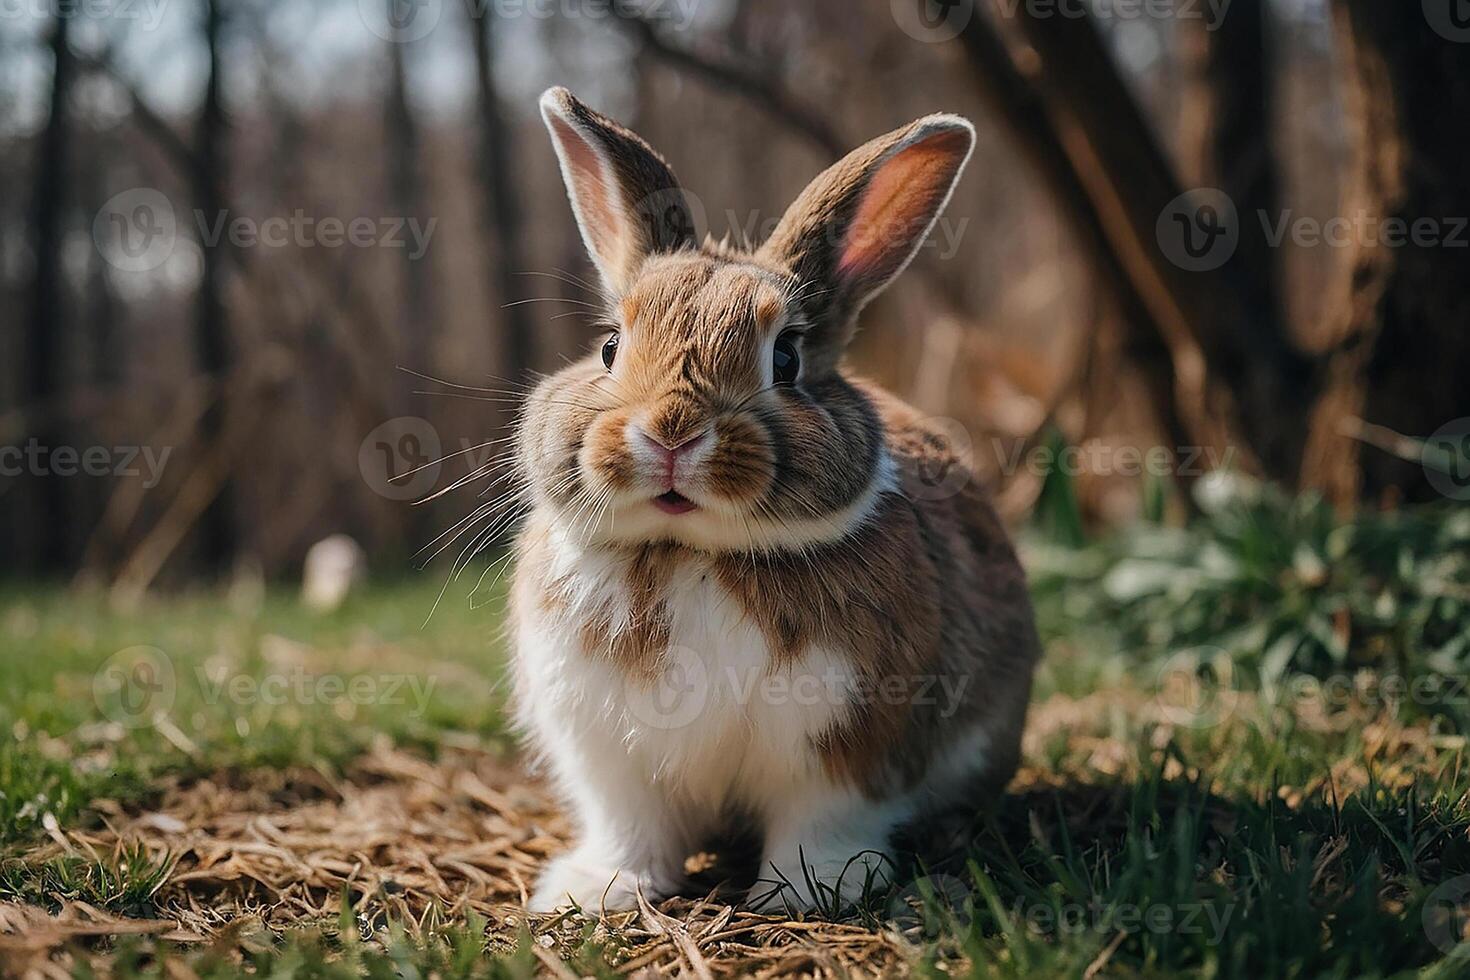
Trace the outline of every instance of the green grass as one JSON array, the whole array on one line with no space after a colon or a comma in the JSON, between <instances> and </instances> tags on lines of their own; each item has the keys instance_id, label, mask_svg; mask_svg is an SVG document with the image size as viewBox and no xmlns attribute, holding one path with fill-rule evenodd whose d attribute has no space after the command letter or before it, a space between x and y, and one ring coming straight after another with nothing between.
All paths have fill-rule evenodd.
<instances>
[{"instance_id":1,"label":"green grass","mask_svg":"<svg viewBox=\"0 0 1470 980\"><path fill-rule=\"evenodd\" d=\"M1049 656L1039 675L1032 741L1021 780L955 851L907 868L900 883L845 918L907 931L920 975L949 976L962 963L978 977L1064 976L1153 977L1470 977L1470 944L1454 942L1470 911L1470 768L1465 690L1388 687L1384 678L1462 680L1470 652L1470 509L1434 509L1336 522L1321 504L1246 490L1184 530L1145 524L1123 535L1064 548L1033 539L1026 549ZM499 600L477 610L453 590L424 628L440 582L427 579L368 588L331 616L309 615L284 591L245 606L211 594L160 601L132 614L111 612L98 597L18 589L0 592L0 854L0 897L46 906L79 899L107 911L146 916L167 867L138 853L23 863L14 856L43 835L47 813L65 828L95 820L87 805L98 798L144 799L164 774L282 765L340 766L383 736L431 756L445 744L504 744ZM342 925L251 945L243 967L260 976L522 977L540 972L529 936L484 938L483 922L447 922L412 941L393 927L364 942L348 915ZM211 693L219 676L260 681L300 669L307 676L437 679L419 705L271 703ZM112 654L139 644L164 651L176 677L171 736L153 726L125 727L107 686L94 697L94 677ZM228 940L201 951L130 939L110 947L116 976L158 975L175 959L202 977L237 975ZM610 975L608 937L590 931L558 950L579 974Z\"/></svg>"},{"instance_id":2,"label":"green grass","mask_svg":"<svg viewBox=\"0 0 1470 980\"><path fill-rule=\"evenodd\" d=\"M1114 939L1117 975L1173 975L1186 970L1212 976L1375 976L1444 959L1421 924L1425 901L1440 882L1470 873L1464 777L1442 775L1422 789L1373 789L1341 801L1328 788L1291 806L1281 800L1269 775L1250 784L1222 785L1202 769L1197 777L1165 778L1163 766L1154 764L1127 787L1104 789L1081 801L1050 792L1006 802L997 825L979 839L966 872L981 900L971 899L973 919L956 936L984 951L985 975L1022 976L1041 968L1046 975L1067 975L1091 962ZM1083 805L1105 821L1103 828L1078 826L1064 815ZM1203 760L1170 746L1149 761L1172 758L1186 767ZM1056 804L1050 820L1041 804Z\"/></svg>"},{"instance_id":3,"label":"green grass","mask_svg":"<svg viewBox=\"0 0 1470 980\"><path fill-rule=\"evenodd\" d=\"M0 733L0 844L32 838L48 812L64 825L76 821L89 799L139 797L161 775L199 773L230 767L339 766L381 737L431 753L449 737L503 743L501 601L472 609L460 589L433 608L442 582L428 575L408 582L368 587L328 616L308 613L288 590L244 602L205 594L156 601L129 614L112 610L100 594L0 589ZM138 649L172 678L148 700L138 700L127 659ZM149 724L152 712L164 707L170 724L166 729Z\"/></svg>"},{"instance_id":4,"label":"green grass","mask_svg":"<svg viewBox=\"0 0 1470 980\"><path fill-rule=\"evenodd\" d=\"M172 860L157 860L140 847L127 847L121 854L106 859L75 856L59 857L38 865L15 862L0 865L0 899L19 901L55 910L63 903L80 901L119 915L146 918L154 911L152 898L165 882L172 867Z\"/></svg>"}]
</instances>

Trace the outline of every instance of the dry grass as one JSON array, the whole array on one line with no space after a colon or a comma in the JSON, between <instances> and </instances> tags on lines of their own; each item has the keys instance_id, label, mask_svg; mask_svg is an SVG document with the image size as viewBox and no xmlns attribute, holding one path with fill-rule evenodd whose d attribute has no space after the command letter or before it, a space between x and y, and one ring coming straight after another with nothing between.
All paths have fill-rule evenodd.
<instances>
[{"instance_id":1,"label":"dry grass","mask_svg":"<svg viewBox=\"0 0 1470 980\"><path fill-rule=\"evenodd\" d=\"M793 921L747 913L711 900L674 899L639 911L607 916L594 927L577 915L528 916L521 907L539 862L563 845L569 828L544 794L508 761L484 753L452 752L436 765L382 746L355 764L343 780L328 779L314 770L256 771L167 786L153 808L133 812L106 800L96 802L106 826L94 831L51 831L50 840L24 856L32 867L72 856L114 866L143 850L168 869L153 897L159 918L126 918L79 899L60 899L51 910L14 903L0 905L0 960L12 974L69 976L80 955L105 976L110 958L79 952L98 937L145 936L187 945L224 944L242 956L298 927L337 929L348 894L361 940L379 941L395 923L412 939L477 915L489 923L489 948L511 949L529 932L542 967L548 975L572 976L562 961L589 940L601 944L616 972L629 975L758 976L838 975L889 976L904 972L915 951L899 933L834 923Z\"/></svg>"}]
</instances>

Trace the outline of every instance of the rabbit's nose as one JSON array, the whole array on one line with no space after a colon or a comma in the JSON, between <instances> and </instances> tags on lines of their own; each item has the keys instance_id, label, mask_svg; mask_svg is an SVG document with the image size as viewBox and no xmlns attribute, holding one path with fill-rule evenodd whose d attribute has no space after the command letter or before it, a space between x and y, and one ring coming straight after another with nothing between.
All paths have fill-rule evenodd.
<instances>
[{"instance_id":1,"label":"rabbit's nose","mask_svg":"<svg viewBox=\"0 0 1470 980\"><path fill-rule=\"evenodd\" d=\"M668 439L657 438L640 426L634 426L633 441L635 450L658 470L658 477L667 489L672 489L683 478L688 477L689 458L713 440L713 428L709 427L671 446Z\"/></svg>"},{"instance_id":2,"label":"rabbit's nose","mask_svg":"<svg viewBox=\"0 0 1470 980\"><path fill-rule=\"evenodd\" d=\"M654 436L640 426L637 430L637 438L643 447L653 452L671 468L679 458L688 456L704 445L712 436L713 430L709 429L687 436L683 440L672 445L665 439Z\"/></svg>"}]
</instances>

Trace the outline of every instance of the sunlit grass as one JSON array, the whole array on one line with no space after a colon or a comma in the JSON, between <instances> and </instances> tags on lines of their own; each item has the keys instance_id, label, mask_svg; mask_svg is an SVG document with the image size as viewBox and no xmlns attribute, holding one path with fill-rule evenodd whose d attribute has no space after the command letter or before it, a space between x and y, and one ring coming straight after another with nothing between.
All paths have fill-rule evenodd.
<instances>
[{"instance_id":1,"label":"sunlit grass","mask_svg":"<svg viewBox=\"0 0 1470 980\"><path fill-rule=\"evenodd\" d=\"M136 796L161 774L203 772L226 767L339 765L381 738L431 753L447 739L503 740L501 602L497 599L473 610L464 595L451 593L429 617L442 582L429 577L363 589L327 616L306 611L289 589L272 590L247 602L203 594L156 600L133 612L113 611L100 594L0 589L0 734L0 843L32 835L47 812L64 822L74 820L90 797ZM150 669L146 698L130 680L140 661Z\"/></svg>"}]
</instances>

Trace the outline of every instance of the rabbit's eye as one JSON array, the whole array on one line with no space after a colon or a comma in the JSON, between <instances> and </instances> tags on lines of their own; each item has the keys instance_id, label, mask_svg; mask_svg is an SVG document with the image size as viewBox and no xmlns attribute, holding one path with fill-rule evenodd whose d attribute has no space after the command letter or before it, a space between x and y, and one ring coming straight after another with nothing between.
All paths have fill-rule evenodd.
<instances>
[{"instance_id":1,"label":"rabbit's eye","mask_svg":"<svg viewBox=\"0 0 1470 980\"><path fill-rule=\"evenodd\" d=\"M773 378L776 384L793 384L799 373L800 361L796 345L796 334L787 333L780 336L775 343L773 357Z\"/></svg>"},{"instance_id":2,"label":"rabbit's eye","mask_svg":"<svg viewBox=\"0 0 1470 980\"><path fill-rule=\"evenodd\" d=\"M602 360L606 368L610 370L613 366L618 349L619 341L619 334L613 333L606 340L601 350L601 354Z\"/></svg>"}]
</instances>

